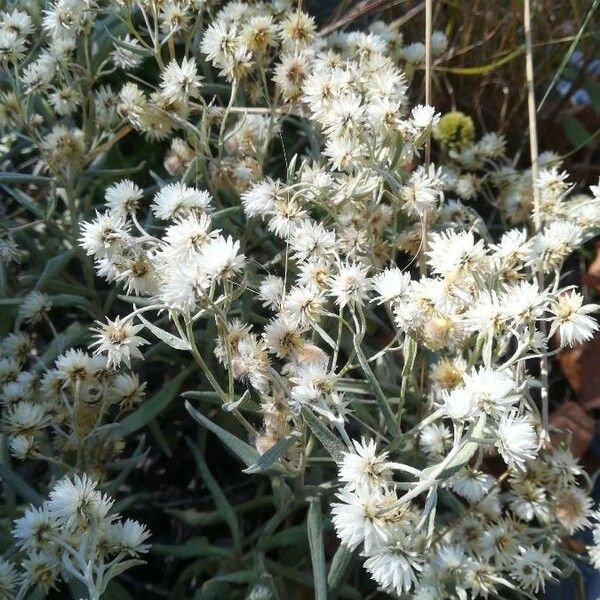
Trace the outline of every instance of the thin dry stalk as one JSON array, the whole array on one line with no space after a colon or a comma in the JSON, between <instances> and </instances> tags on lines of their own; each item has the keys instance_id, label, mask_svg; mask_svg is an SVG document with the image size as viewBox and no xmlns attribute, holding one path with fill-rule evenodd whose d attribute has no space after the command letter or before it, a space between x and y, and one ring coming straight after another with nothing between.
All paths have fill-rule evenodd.
<instances>
[{"instance_id":1,"label":"thin dry stalk","mask_svg":"<svg viewBox=\"0 0 600 600\"><path fill-rule=\"evenodd\" d=\"M534 86L533 49L531 30L531 0L524 0L524 22L526 53L526 75L528 103L529 137L533 199L534 205L534 223L535 231L540 232L542 225L542 216L539 190L536 184L538 177L538 159L539 155L536 116L536 106ZM540 369L541 387L540 392L542 407L542 417L544 428L548 427L548 358L545 352L540 360ZM544 277L542 267L540 267L537 276L540 291L544 289ZM546 337L546 323L542 321L542 332Z\"/></svg>"},{"instance_id":2,"label":"thin dry stalk","mask_svg":"<svg viewBox=\"0 0 600 600\"><path fill-rule=\"evenodd\" d=\"M426 0L425 7L425 46L426 50L425 57L425 104L431 106L432 102L431 82L432 70L431 37L432 33L432 4L433 0ZM422 241L420 261L419 260L421 274L424 275L426 271L426 254L428 243L428 216L426 212L423 217L422 230ZM425 146L425 165L429 167L431 156L431 136L429 132Z\"/></svg>"}]
</instances>

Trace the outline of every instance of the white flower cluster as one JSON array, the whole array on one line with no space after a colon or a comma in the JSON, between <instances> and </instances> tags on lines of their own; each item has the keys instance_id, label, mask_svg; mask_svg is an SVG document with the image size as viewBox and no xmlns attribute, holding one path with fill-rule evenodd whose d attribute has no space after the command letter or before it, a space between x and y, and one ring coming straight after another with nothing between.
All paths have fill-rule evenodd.
<instances>
[{"instance_id":1,"label":"white flower cluster","mask_svg":"<svg viewBox=\"0 0 600 600\"><path fill-rule=\"evenodd\" d=\"M97 490L97 483L85 475L76 477L66 477L56 482L50 492L49 497L40 507L30 507L15 521L13 535L23 555L21 566L22 572L17 575L13 569L12 583L15 587L10 593L20 590L14 597L24 598L27 591L36 586L45 591L56 587L59 576L65 581L77 580L85 586L89 600L98 600L105 590L110 580L125 570L143 562L138 556L148 551L149 546L146 542L150 535L145 526L131 519L124 520L120 515L111 512L114 500ZM6 577L0 572L0 580L6 581Z\"/></svg>"},{"instance_id":2,"label":"white flower cluster","mask_svg":"<svg viewBox=\"0 0 600 600\"><path fill-rule=\"evenodd\" d=\"M122 414L138 405L143 399L145 386L135 373L111 370L105 358L91 356L81 350L71 349L56 358L53 368L41 369L34 359L36 350L31 336L24 333L13 333L0 342L0 385L1 427L6 434L11 454L19 460L62 461L81 468L85 463L88 470L98 477L106 477L105 465L119 456L123 449L123 442L106 428L106 424L114 419L115 411Z\"/></svg>"},{"instance_id":3,"label":"white flower cluster","mask_svg":"<svg viewBox=\"0 0 600 600\"><path fill-rule=\"evenodd\" d=\"M420 508L404 500L400 491L405 485L394 478L394 471L402 478L421 476L419 471L407 465L391 462L387 452L377 453L375 443L362 441L345 455L339 466L339 480L345 484L333 506L333 522L342 542L352 549L363 547L364 566L383 590L399 595L410 592L417 598L486 597L502 587L538 594L544 587L546 579L558 573L552 537L569 535L588 526L592 515L592 500L576 481L584 472L566 449L545 449L535 462L530 462L526 471L513 471L508 478L509 487L504 492L501 480L473 466L464 467L446 480L446 488L467 505L466 511L436 534L429 529ZM596 560L596 547L590 549L592 560ZM426 503L439 492L430 491Z\"/></svg>"},{"instance_id":4,"label":"white flower cluster","mask_svg":"<svg viewBox=\"0 0 600 600\"><path fill-rule=\"evenodd\" d=\"M76 441L110 445L113 438L93 435L111 406L132 407L144 392L135 376L114 371L140 358L152 335L174 350L190 352L214 398L240 423L265 462L304 488L306 472L325 478L319 441L338 463L331 482L319 481L309 492L334 490L333 523L344 549L361 552L366 570L385 592L425 600L476 598L507 593L539 594L567 560L560 540L587 526L593 513L584 473L565 446L551 446L546 419L547 372L530 368L555 351L588 341L599 328L591 314L599 308L562 279L565 260L600 229L600 185L577 195L556 155L541 154L539 176L516 168L502 136L490 132L477 139L472 120L458 112L440 115L432 105L411 105L410 84L426 58L422 42L405 43L395 23L373 22L366 31L319 33L313 18L287 1L225 3L219 10L199 0L81 2L54 0L40 18L45 36L33 50L34 21L24 11L0 12L0 61L14 69L16 89L0 93L0 126L36 132L34 170L50 173L66 211L60 224L95 265L97 274L121 290L132 311L94 325L93 356L69 350L41 378L22 367L32 348L26 335L14 334L1 343L2 417L15 457L35 456L51 442L44 432L51 423L69 439L65 452L89 454ZM80 570L90 546L103 562L116 521L107 514L110 504L87 478L60 482L42 509L30 511L14 532L34 561L50 552L42 543L64 551L45 571L50 582L60 569L102 592L102 575ZM170 142L163 164L168 180L150 169L132 168L104 190L104 209L95 215L82 183L94 178L108 152L126 136L137 136L156 153L156 142ZM22 323L46 323L51 298L33 291L18 310ZM145 529L125 521L121 537L139 541L117 551L118 558L144 549ZM89 34L105 28L102 16L123 26L103 50L90 42ZM95 523L83 547L56 536L79 533L90 510ZM0 241L1 263L13 262L18 254L9 237ZM444 33L434 32L430 44L434 56L441 56L449 45ZM92 69L87 90L73 83L84 69ZM0 563L0 583L13 577L9 563ZM40 523L44 537L22 533ZM226 83L209 81L212 68ZM596 546L589 550L593 562L600 563ZM105 84L113 73L119 89ZM215 356L225 373L212 368Z\"/></svg>"}]
</instances>

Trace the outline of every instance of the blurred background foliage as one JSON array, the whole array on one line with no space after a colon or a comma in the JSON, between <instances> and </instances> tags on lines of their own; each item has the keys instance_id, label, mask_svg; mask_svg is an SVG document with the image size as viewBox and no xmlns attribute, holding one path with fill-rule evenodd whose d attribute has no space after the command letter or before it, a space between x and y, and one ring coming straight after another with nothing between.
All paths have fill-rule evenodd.
<instances>
[{"instance_id":1,"label":"blurred background foliage","mask_svg":"<svg viewBox=\"0 0 600 600\"><path fill-rule=\"evenodd\" d=\"M449 41L448 51L434 62L432 103L442 112L460 110L473 117L478 132L496 131L505 135L512 151L527 161L528 147L527 97L525 92L524 61L523 0L452 0L433 3L434 28L444 31ZM540 148L554 151L568 158L567 165L574 179L583 186L596 183L600 174L600 15L598 0L545 0L534 3L533 25L534 62ZM400 21L405 43L423 41L425 26L425 2L407 0L321 1L307 1L307 8L316 15L327 29L350 29L364 27L374 20ZM424 98L424 84L410 86L416 101Z\"/></svg>"}]
</instances>

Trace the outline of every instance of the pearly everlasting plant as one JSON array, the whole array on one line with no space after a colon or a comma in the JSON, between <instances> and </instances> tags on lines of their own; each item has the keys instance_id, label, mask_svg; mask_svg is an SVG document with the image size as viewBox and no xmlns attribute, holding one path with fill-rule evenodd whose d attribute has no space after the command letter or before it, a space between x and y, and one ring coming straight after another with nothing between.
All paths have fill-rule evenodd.
<instances>
[{"instance_id":1,"label":"pearly everlasting plant","mask_svg":"<svg viewBox=\"0 0 600 600\"><path fill-rule=\"evenodd\" d=\"M105 591L110 580L127 569L143 562L137 557L148 551L149 545L145 543L150 534L143 525L131 519L123 520L120 515L111 512L114 500L97 490L97 483L84 475L83 477L63 478L55 484L47 500L38 508L30 507L14 524L13 534L24 558L21 564L23 570L17 598L25 598L28 591L33 587L47 591L54 587L59 576L66 580L77 580L83 584L90 600L98 599Z\"/></svg>"},{"instance_id":2,"label":"pearly everlasting plant","mask_svg":"<svg viewBox=\"0 0 600 600\"><path fill-rule=\"evenodd\" d=\"M0 595L19 579L20 598L34 583L47 590L59 574L84 584L91 600L105 593L109 579L139 562L137 555L147 550L145 526L110 514L111 502L90 478L108 480L104 467L126 448L125 436L147 425L169 459L173 452L156 419L167 404L160 392L144 406L145 386L131 368L144 368L140 359L159 360L168 388L192 373L185 418L176 421L218 512L211 516L170 509L184 524L225 522L228 548L209 540L183 547L178 556L221 557L222 561L199 560L177 580L187 594L224 590L233 598L279 598L287 580L313 583L316 597L355 597L344 578L352 561L363 563L366 590L378 589L391 596L424 599L536 596L574 564L561 542L596 521L588 477L570 452L567 435L552 445L547 417L547 358L590 339L597 330L596 306L564 278L565 260L599 232L600 185L580 194L555 154L539 155L539 171L517 167L501 134L477 135L472 119L456 111L443 115L414 96L428 49L420 40L404 40L397 23L373 22L365 31L320 32L313 17L287 2L112 1L88 2L57 0L38 10L21 4L0 14L0 60L6 76L0 111L13 187L10 196L19 207L0 242L2 270L32 262L49 243L64 260L52 264L68 293L56 294L44 265L38 279L7 280L25 294L14 312L15 330L1 344L2 422L11 454L18 459L44 459L71 475L54 483L48 499L16 521L13 533L22 559L20 576L9 561L0 562ZM191 438L195 420L214 434L245 464L245 475L274 509L243 524L219 485L219 474ZM86 322L88 351L51 346L61 336L49 316L56 306L66 307ZM298 531L306 532L310 558L272 552ZM448 39L437 30L429 43L434 57L446 52ZM25 327L55 338L36 351ZM336 534L335 550L323 541L328 529ZM141 161L120 166L128 151ZM588 557L598 565L598 548L592 545ZM38 236L27 245L23 227Z\"/></svg>"}]
</instances>

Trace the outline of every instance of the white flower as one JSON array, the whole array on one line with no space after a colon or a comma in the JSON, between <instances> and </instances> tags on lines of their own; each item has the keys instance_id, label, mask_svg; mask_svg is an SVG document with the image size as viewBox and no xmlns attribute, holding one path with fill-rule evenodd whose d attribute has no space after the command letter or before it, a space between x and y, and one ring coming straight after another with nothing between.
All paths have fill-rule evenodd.
<instances>
[{"instance_id":1,"label":"white flower","mask_svg":"<svg viewBox=\"0 0 600 600\"><path fill-rule=\"evenodd\" d=\"M293 385L290 395L295 409L300 409L303 404L310 404L313 408L316 401L324 396L330 396L335 387L335 383L336 379L335 375L328 370L326 359L320 358L299 364L294 375L290 377L290 381Z\"/></svg>"},{"instance_id":2,"label":"white flower","mask_svg":"<svg viewBox=\"0 0 600 600\"><path fill-rule=\"evenodd\" d=\"M449 486L453 491L473 504L482 500L487 493L492 487L495 481L493 477L480 471L474 469L470 467L466 467L461 470L449 480Z\"/></svg>"},{"instance_id":3,"label":"white flower","mask_svg":"<svg viewBox=\"0 0 600 600\"><path fill-rule=\"evenodd\" d=\"M33 31L32 20L30 16L25 12L14 9L11 12L0 12L0 30L11 31L22 37L28 37Z\"/></svg>"},{"instance_id":4,"label":"white flower","mask_svg":"<svg viewBox=\"0 0 600 600\"><path fill-rule=\"evenodd\" d=\"M430 37L431 49L433 56L438 56L444 53L448 46L448 39L443 31L435 30Z\"/></svg>"},{"instance_id":5,"label":"white flower","mask_svg":"<svg viewBox=\"0 0 600 600\"><path fill-rule=\"evenodd\" d=\"M369 269L357 263L342 263L338 265L338 272L331 277L329 288L329 294L334 298L336 303L341 307L355 303L362 304L367 297L367 294L370 288L370 282L367 275Z\"/></svg>"},{"instance_id":6,"label":"white flower","mask_svg":"<svg viewBox=\"0 0 600 600\"><path fill-rule=\"evenodd\" d=\"M346 94L339 98L335 99L325 118L325 133L332 137L339 138L347 137L354 131L360 128L365 108L360 97L353 94Z\"/></svg>"},{"instance_id":7,"label":"white flower","mask_svg":"<svg viewBox=\"0 0 600 600\"><path fill-rule=\"evenodd\" d=\"M392 529L384 517L380 514L383 508L397 499L395 493L371 490L359 489L352 491L344 489L336 495L340 501L332 504L333 523L337 534L343 544L353 551L364 541L365 553L370 554L384 546L392 534Z\"/></svg>"},{"instance_id":8,"label":"white flower","mask_svg":"<svg viewBox=\"0 0 600 600\"><path fill-rule=\"evenodd\" d=\"M184 216L195 211L204 212L209 208L211 198L208 192L189 187L181 183L174 183L166 186L159 191L154 197L152 209L156 217L163 220L168 220L180 216Z\"/></svg>"},{"instance_id":9,"label":"white flower","mask_svg":"<svg viewBox=\"0 0 600 600\"><path fill-rule=\"evenodd\" d=\"M39 322L50 309L52 305L51 299L44 293L37 291L33 291L26 295L19 307L18 311L19 319L32 324Z\"/></svg>"},{"instance_id":10,"label":"white flower","mask_svg":"<svg viewBox=\"0 0 600 600\"><path fill-rule=\"evenodd\" d=\"M516 412L512 411L503 415L498 425L497 436L497 440L495 444L507 465L520 470L524 470L526 462L534 459L537 453L538 440L534 429L532 426L528 417L518 416Z\"/></svg>"},{"instance_id":11,"label":"white flower","mask_svg":"<svg viewBox=\"0 0 600 600\"><path fill-rule=\"evenodd\" d=\"M410 215L422 216L425 213L433 209L443 197L441 171L436 172L435 166L431 164L428 169L421 165L412 173L407 183L401 190L401 197L404 202L402 208Z\"/></svg>"},{"instance_id":12,"label":"white flower","mask_svg":"<svg viewBox=\"0 0 600 600\"><path fill-rule=\"evenodd\" d=\"M425 58L425 45L421 42L416 42L406 46L402 50L402 55L405 60L409 63L414 64L418 64L422 62Z\"/></svg>"},{"instance_id":13,"label":"white flower","mask_svg":"<svg viewBox=\"0 0 600 600\"><path fill-rule=\"evenodd\" d=\"M458 388L448 392L444 391L443 396L443 407L445 415L451 418L457 422L461 422L472 419L478 412L474 396L471 391L463 388Z\"/></svg>"},{"instance_id":14,"label":"white flower","mask_svg":"<svg viewBox=\"0 0 600 600\"><path fill-rule=\"evenodd\" d=\"M412 110L411 114L414 125L418 128L423 129L435 126L440 118L440 114L435 112L435 108L433 106L417 104Z\"/></svg>"},{"instance_id":15,"label":"white flower","mask_svg":"<svg viewBox=\"0 0 600 600\"><path fill-rule=\"evenodd\" d=\"M215 20L206 30L203 37L200 48L202 53L206 55L207 60L211 61L213 65L221 68L233 57L240 46L240 41L238 37L238 32L236 27L225 23L219 20Z\"/></svg>"},{"instance_id":16,"label":"white flower","mask_svg":"<svg viewBox=\"0 0 600 600\"><path fill-rule=\"evenodd\" d=\"M593 501L591 497L584 491L575 485L573 485L564 489L560 489L552 498L552 510L557 519L571 536L578 530L584 529L590 525L589 517L591 517Z\"/></svg>"},{"instance_id":17,"label":"white flower","mask_svg":"<svg viewBox=\"0 0 600 600\"><path fill-rule=\"evenodd\" d=\"M457 274L469 274L480 272L486 268L486 252L483 240L475 241L472 232L455 232L451 230L447 230L441 233L432 233L427 254L429 263L434 273L447 277Z\"/></svg>"},{"instance_id":18,"label":"white flower","mask_svg":"<svg viewBox=\"0 0 600 600\"><path fill-rule=\"evenodd\" d=\"M241 41L251 52L262 53L266 51L268 47L277 45L277 28L273 21L272 15L259 15L251 18L248 22L243 25L241 32Z\"/></svg>"},{"instance_id":19,"label":"white flower","mask_svg":"<svg viewBox=\"0 0 600 600\"><path fill-rule=\"evenodd\" d=\"M393 546L377 552L368 557L364 564L365 569L370 573L373 578L386 592L400 596L408 593L417 582L415 571L421 570L421 563L420 559L402 550L402 548Z\"/></svg>"},{"instance_id":20,"label":"white flower","mask_svg":"<svg viewBox=\"0 0 600 600\"><path fill-rule=\"evenodd\" d=\"M19 574L13 565L7 560L0 558L0 597L10 599L14 597L14 593L18 586L20 578Z\"/></svg>"},{"instance_id":21,"label":"white flower","mask_svg":"<svg viewBox=\"0 0 600 600\"><path fill-rule=\"evenodd\" d=\"M143 61L143 55L135 50L143 51L143 49L136 38L127 33L124 37L120 38L121 44L113 41L114 49L110 56L115 66L124 70L135 69Z\"/></svg>"},{"instance_id":22,"label":"white flower","mask_svg":"<svg viewBox=\"0 0 600 600\"><path fill-rule=\"evenodd\" d=\"M52 537L58 533L58 524L52 515L50 515L44 506L37 508L31 507L26 510L22 517L14 521L14 528L11 534L18 540L17 543L23 550L42 550L48 547L53 541Z\"/></svg>"},{"instance_id":23,"label":"white flower","mask_svg":"<svg viewBox=\"0 0 600 600\"><path fill-rule=\"evenodd\" d=\"M110 532L110 541L114 548L118 552L124 552L132 556L149 551L150 545L143 543L150 537L150 533L147 529L146 526L132 519L128 519L124 521L121 520L112 524Z\"/></svg>"},{"instance_id":24,"label":"white flower","mask_svg":"<svg viewBox=\"0 0 600 600\"><path fill-rule=\"evenodd\" d=\"M362 442L353 439L355 451L345 453L342 462L339 467L339 479L347 485L348 489L364 489L368 490L379 487L391 478L391 471L387 462L387 451L377 455L376 448L376 444L374 440L367 441L363 438Z\"/></svg>"},{"instance_id":25,"label":"white flower","mask_svg":"<svg viewBox=\"0 0 600 600\"><path fill-rule=\"evenodd\" d=\"M402 272L399 268L388 268L383 271L372 278L372 286L377 295L376 299L379 304L393 300L405 294L407 290L411 280L410 274Z\"/></svg>"},{"instance_id":26,"label":"white flower","mask_svg":"<svg viewBox=\"0 0 600 600\"><path fill-rule=\"evenodd\" d=\"M294 286L286 295L281 309L284 314L292 320L305 324L318 322L319 318L324 313L325 298L323 292L313 285L305 286Z\"/></svg>"},{"instance_id":27,"label":"white flower","mask_svg":"<svg viewBox=\"0 0 600 600\"><path fill-rule=\"evenodd\" d=\"M23 435L15 435L10 441L9 446L11 455L20 460L24 460L28 458L36 448L35 437Z\"/></svg>"},{"instance_id":28,"label":"white flower","mask_svg":"<svg viewBox=\"0 0 600 600\"><path fill-rule=\"evenodd\" d=\"M275 207L275 201L280 191L281 186L280 182L267 179L251 185L250 189L242 194L241 199L245 212L248 217L262 216L263 217L273 212Z\"/></svg>"},{"instance_id":29,"label":"white flower","mask_svg":"<svg viewBox=\"0 0 600 600\"><path fill-rule=\"evenodd\" d=\"M125 225L124 220L109 212L102 214L97 212L95 221L82 223L82 234L80 238L80 244L85 250L87 254L99 258L110 257L119 252L124 244L129 238Z\"/></svg>"},{"instance_id":30,"label":"white flower","mask_svg":"<svg viewBox=\"0 0 600 600\"><path fill-rule=\"evenodd\" d=\"M500 304L502 309L503 317L508 320L512 320L516 325L529 324L542 316L547 301L547 297L546 293L540 290L537 282L522 281L507 287L500 297Z\"/></svg>"},{"instance_id":31,"label":"white flower","mask_svg":"<svg viewBox=\"0 0 600 600\"><path fill-rule=\"evenodd\" d=\"M336 240L334 232L324 228L322 224L305 220L294 229L290 239L290 248L293 250L294 258L299 261L325 259L336 253Z\"/></svg>"},{"instance_id":32,"label":"white flower","mask_svg":"<svg viewBox=\"0 0 600 600\"><path fill-rule=\"evenodd\" d=\"M259 297L262 301L264 306L275 310L279 307L282 301L284 293L284 282L281 277L273 275L269 275L264 278L259 287Z\"/></svg>"},{"instance_id":33,"label":"white flower","mask_svg":"<svg viewBox=\"0 0 600 600\"><path fill-rule=\"evenodd\" d=\"M555 316L551 319L550 336L559 331L561 347L571 347L591 339L598 328L598 324L596 320L589 316L589 313L596 312L600 307L595 304L582 305L583 301L583 297L579 292L573 291L560 294L550 307L550 312Z\"/></svg>"},{"instance_id":34,"label":"white flower","mask_svg":"<svg viewBox=\"0 0 600 600\"><path fill-rule=\"evenodd\" d=\"M159 295L163 302L170 308L185 312L194 310L199 302L204 298L206 290L210 287L210 280L202 264L196 259L174 265L163 276L164 278L161 284Z\"/></svg>"},{"instance_id":35,"label":"white flower","mask_svg":"<svg viewBox=\"0 0 600 600\"><path fill-rule=\"evenodd\" d=\"M197 72L196 60L193 58L184 57L180 66L174 58L161 74L161 87L166 98L170 101L177 101L186 102L190 96L197 96L199 92L201 78Z\"/></svg>"},{"instance_id":36,"label":"white flower","mask_svg":"<svg viewBox=\"0 0 600 600\"><path fill-rule=\"evenodd\" d=\"M284 358L291 354L293 354L303 346L304 342L300 335L302 330L297 322L291 320L282 315L269 322L264 330L264 339L270 350L280 358Z\"/></svg>"},{"instance_id":37,"label":"white flower","mask_svg":"<svg viewBox=\"0 0 600 600\"><path fill-rule=\"evenodd\" d=\"M473 396L475 402L480 410L493 415L504 411L519 400L519 396L515 390L515 382L508 374L500 371L483 367L481 367L477 370L474 370L469 373L465 373L463 377L464 386Z\"/></svg>"},{"instance_id":38,"label":"white flower","mask_svg":"<svg viewBox=\"0 0 600 600\"><path fill-rule=\"evenodd\" d=\"M34 586L38 586L47 593L51 587L55 586L56 582L61 570L61 563L55 552L50 553L44 552L30 552L21 563L22 574L21 577L21 589L26 589Z\"/></svg>"},{"instance_id":39,"label":"white flower","mask_svg":"<svg viewBox=\"0 0 600 600\"><path fill-rule=\"evenodd\" d=\"M229 279L243 268L244 264L244 255L239 253L240 244L239 240L234 241L231 236L225 237L219 235L211 240L201 249L200 258L200 263L209 278L219 280L224 280Z\"/></svg>"},{"instance_id":40,"label":"white flower","mask_svg":"<svg viewBox=\"0 0 600 600\"><path fill-rule=\"evenodd\" d=\"M536 594L541 590L545 590L545 580L553 577L554 574L558 572L558 568L554 564L552 557L540 548L533 547L525 548L521 547L519 556L515 557L514 561L510 568L510 574L525 590Z\"/></svg>"},{"instance_id":41,"label":"white flower","mask_svg":"<svg viewBox=\"0 0 600 600\"><path fill-rule=\"evenodd\" d=\"M527 247L527 264L534 266L536 268L542 267L546 273L560 268L567 257L572 251L582 243L582 229L575 224L569 221L556 221L547 225L542 232L533 237L530 241Z\"/></svg>"},{"instance_id":42,"label":"white flower","mask_svg":"<svg viewBox=\"0 0 600 600\"><path fill-rule=\"evenodd\" d=\"M106 205L111 214L117 219L124 219L129 215L135 212L138 207L139 201L142 198L143 192L136 184L131 181L126 179L114 184L107 188L105 195Z\"/></svg>"},{"instance_id":43,"label":"white flower","mask_svg":"<svg viewBox=\"0 0 600 600\"><path fill-rule=\"evenodd\" d=\"M212 238L218 234L218 230L211 232L211 221L209 216L205 214L198 215L193 213L181 218L177 219L174 225L169 226L166 230L163 240L169 247L164 249L169 260L184 260L192 258L199 255L204 247Z\"/></svg>"},{"instance_id":44,"label":"white flower","mask_svg":"<svg viewBox=\"0 0 600 600\"><path fill-rule=\"evenodd\" d=\"M433 423L424 427L420 432L419 437L419 442L425 454L431 458L436 459L442 456L452 442L452 436L450 431L447 426L442 423Z\"/></svg>"},{"instance_id":45,"label":"white flower","mask_svg":"<svg viewBox=\"0 0 600 600\"><path fill-rule=\"evenodd\" d=\"M6 429L13 434L31 434L47 425L50 419L49 415L46 408L43 404L35 403L28 401L21 401L9 407L3 414L2 420Z\"/></svg>"},{"instance_id":46,"label":"white flower","mask_svg":"<svg viewBox=\"0 0 600 600\"><path fill-rule=\"evenodd\" d=\"M60 525L70 530L80 529L87 529L94 522L98 522L105 519L114 501L96 489L97 483L84 474L83 476L74 475L72 480L67 476L56 483L51 491L47 505L48 514Z\"/></svg>"},{"instance_id":47,"label":"white flower","mask_svg":"<svg viewBox=\"0 0 600 600\"><path fill-rule=\"evenodd\" d=\"M231 367L234 378L242 381L247 382L262 394L267 394L269 386L269 360L265 344L262 340L258 340L254 334L249 334L240 339L231 359Z\"/></svg>"},{"instance_id":48,"label":"white flower","mask_svg":"<svg viewBox=\"0 0 600 600\"><path fill-rule=\"evenodd\" d=\"M331 138L326 141L326 146L323 152L324 155L330 158L332 168L342 171L346 170L351 171L359 165L364 150L357 142L347 138Z\"/></svg>"},{"instance_id":49,"label":"white flower","mask_svg":"<svg viewBox=\"0 0 600 600\"><path fill-rule=\"evenodd\" d=\"M133 325L131 320L122 320L117 316L114 322L108 319L106 324L97 321L98 327L92 328L92 331L96 332L95 340L90 346L97 346L95 354L107 354L107 362L109 366L117 367L123 362L129 367L132 358L143 358L139 348L149 342L136 334L143 329L143 325Z\"/></svg>"}]
</instances>

